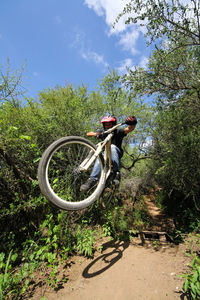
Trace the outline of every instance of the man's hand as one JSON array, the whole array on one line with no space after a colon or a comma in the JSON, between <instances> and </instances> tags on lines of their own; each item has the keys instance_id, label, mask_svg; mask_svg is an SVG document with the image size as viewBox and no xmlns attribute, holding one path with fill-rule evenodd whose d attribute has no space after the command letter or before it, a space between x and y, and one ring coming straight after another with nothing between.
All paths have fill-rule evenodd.
<instances>
[{"instance_id":1,"label":"man's hand","mask_svg":"<svg viewBox=\"0 0 200 300\"><path fill-rule=\"evenodd\" d=\"M136 125L137 123L137 118L136 120L135 116L129 116L131 117L127 117L125 123L125 124L130 125Z\"/></svg>"},{"instance_id":2,"label":"man's hand","mask_svg":"<svg viewBox=\"0 0 200 300\"><path fill-rule=\"evenodd\" d=\"M103 131L97 131L96 133L96 137L99 139L103 139L107 136L106 135Z\"/></svg>"}]
</instances>

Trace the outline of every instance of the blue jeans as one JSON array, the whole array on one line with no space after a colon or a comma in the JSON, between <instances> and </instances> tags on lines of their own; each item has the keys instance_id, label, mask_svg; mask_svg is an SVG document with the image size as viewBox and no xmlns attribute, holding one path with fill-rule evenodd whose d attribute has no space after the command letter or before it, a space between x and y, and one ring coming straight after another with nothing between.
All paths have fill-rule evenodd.
<instances>
[{"instance_id":1,"label":"blue jeans","mask_svg":"<svg viewBox=\"0 0 200 300\"><path fill-rule=\"evenodd\" d=\"M111 147L111 156L113 167L113 171L115 172L119 172L120 170L120 159L122 156L122 152L116 145L112 144ZM96 159L93 169L90 176L92 178L95 180L98 180L100 173L100 167L98 159Z\"/></svg>"}]
</instances>

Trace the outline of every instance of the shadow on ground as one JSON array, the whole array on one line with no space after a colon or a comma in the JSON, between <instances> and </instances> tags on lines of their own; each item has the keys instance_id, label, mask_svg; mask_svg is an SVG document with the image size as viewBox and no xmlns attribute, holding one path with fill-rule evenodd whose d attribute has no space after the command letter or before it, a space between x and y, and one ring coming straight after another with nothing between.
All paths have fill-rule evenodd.
<instances>
[{"instance_id":1,"label":"shadow on ground","mask_svg":"<svg viewBox=\"0 0 200 300\"><path fill-rule=\"evenodd\" d=\"M99 275L104 272L111 267L119 260L122 258L124 250L129 247L130 242L128 241L116 241L112 240L112 241L107 242L102 245L102 251L105 251L112 247L113 249L107 253L101 255L95 259L84 269L82 274L84 278L90 278ZM103 263L103 267L98 269L93 272L92 271L93 266L98 264L102 261Z\"/></svg>"}]
</instances>

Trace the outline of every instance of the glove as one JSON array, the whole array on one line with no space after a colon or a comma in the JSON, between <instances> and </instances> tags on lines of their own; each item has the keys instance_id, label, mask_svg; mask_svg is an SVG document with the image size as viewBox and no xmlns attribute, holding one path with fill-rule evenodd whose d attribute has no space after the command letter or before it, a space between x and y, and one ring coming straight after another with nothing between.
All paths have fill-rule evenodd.
<instances>
[{"instance_id":1,"label":"glove","mask_svg":"<svg viewBox=\"0 0 200 300\"><path fill-rule=\"evenodd\" d=\"M136 120L135 116L129 116L131 117L127 117L125 123L125 124L130 125L136 125L137 123L137 118Z\"/></svg>"}]
</instances>

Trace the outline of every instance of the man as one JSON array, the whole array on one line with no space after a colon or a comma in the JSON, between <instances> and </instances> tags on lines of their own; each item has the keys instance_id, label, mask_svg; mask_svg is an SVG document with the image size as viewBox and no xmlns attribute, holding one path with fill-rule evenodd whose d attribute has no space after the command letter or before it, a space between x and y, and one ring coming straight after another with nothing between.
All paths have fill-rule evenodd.
<instances>
[{"instance_id":1,"label":"man","mask_svg":"<svg viewBox=\"0 0 200 300\"><path fill-rule=\"evenodd\" d=\"M111 155L113 167L114 177L115 175L114 182L118 186L120 182L120 160L123 155L123 151L121 147L123 139L127 134L135 129L137 122L136 118L133 116L127 118L125 123L129 126L122 128L117 128L114 132L114 134L111 141ZM88 137L95 136L98 138L103 138L105 137L104 132L105 131L111 128L117 124L117 121L114 115L108 115L104 116L101 122L103 126L103 129L96 132L88 132L87 135ZM82 184L80 188L80 190L85 192L89 190L91 187L95 185L98 179L100 172L100 167L97 159L89 178L86 183Z\"/></svg>"}]
</instances>

